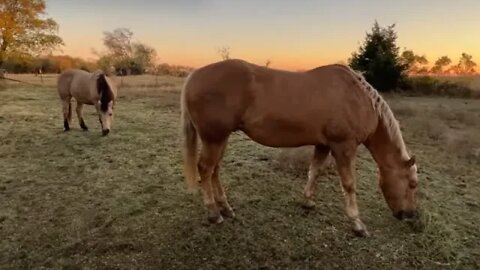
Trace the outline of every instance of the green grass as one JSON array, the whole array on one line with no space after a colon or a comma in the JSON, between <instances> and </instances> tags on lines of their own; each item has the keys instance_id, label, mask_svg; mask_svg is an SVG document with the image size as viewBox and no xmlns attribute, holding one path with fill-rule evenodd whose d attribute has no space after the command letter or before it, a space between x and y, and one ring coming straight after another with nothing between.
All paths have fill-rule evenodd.
<instances>
[{"instance_id":1,"label":"green grass","mask_svg":"<svg viewBox=\"0 0 480 270\"><path fill-rule=\"evenodd\" d=\"M365 149L360 151L357 170L359 206L363 219L373 236L364 239L353 236L343 208L343 200L336 173L330 171L319 178L316 210L308 211L301 208L303 186L306 182L307 156L300 150L285 150L262 147L238 133L232 136L223 162L222 177L231 203L236 210L237 218L217 226L207 225L200 195L186 193L183 182L179 141L179 81L172 88L167 80L164 88L135 88L121 89L112 134L102 138L93 107L84 108L90 132L81 132L75 119L72 132L63 134L60 103L53 88L9 88L0 90L0 269L373 269L478 269L480 260L480 234L478 227L480 220L480 160L474 149L480 149L480 100L388 97L400 121L408 147L416 154L420 172L420 199L422 214L423 230L416 230L393 218L377 188L375 166Z\"/></svg>"}]
</instances>

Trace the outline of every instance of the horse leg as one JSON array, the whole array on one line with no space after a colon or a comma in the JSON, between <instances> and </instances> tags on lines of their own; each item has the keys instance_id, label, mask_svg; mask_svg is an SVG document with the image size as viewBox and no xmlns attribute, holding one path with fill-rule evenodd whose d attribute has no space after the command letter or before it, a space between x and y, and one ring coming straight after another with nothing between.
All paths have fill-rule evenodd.
<instances>
[{"instance_id":1,"label":"horse leg","mask_svg":"<svg viewBox=\"0 0 480 270\"><path fill-rule=\"evenodd\" d=\"M314 154L309 167L308 176L308 180L304 190L305 199L304 208L311 209L315 207L314 196L315 198L316 183L316 179L318 175L330 152L330 148L322 145L317 145L314 150Z\"/></svg>"},{"instance_id":2,"label":"horse leg","mask_svg":"<svg viewBox=\"0 0 480 270\"><path fill-rule=\"evenodd\" d=\"M356 199L356 190L355 167L356 144L342 144L332 147L332 152L337 164L337 169L340 176L342 189L345 199L345 206L346 214L353 223L353 231L358 236L368 236L368 232L366 227L360 218L359 212Z\"/></svg>"},{"instance_id":3,"label":"horse leg","mask_svg":"<svg viewBox=\"0 0 480 270\"><path fill-rule=\"evenodd\" d=\"M220 183L219 175L219 171L220 167L217 163L217 166L215 166L214 171L212 177L212 182L215 200L220 210L220 213L225 217L235 217L235 213L234 213L233 209L228 202L225 191L221 182Z\"/></svg>"},{"instance_id":4,"label":"horse leg","mask_svg":"<svg viewBox=\"0 0 480 270\"><path fill-rule=\"evenodd\" d=\"M80 126L83 130L88 131L88 128L85 123L83 117L83 104L77 102L76 112L77 114L78 119Z\"/></svg>"},{"instance_id":5,"label":"horse leg","mask_svg":"<svg viewBox=\"0 0 480 270\"><path fill-rule=\"evenodd\" d=\"M69 131L70 129L70 125L72 118L71 101L71 97L67 97L69 98L64 99L62 103L63 109L64 127L64 131Z\"/></svg>"},{"instance_id":6,"label":"horse leg","mask_svg":"<svg viewBox=\"0 0 480 270\"><path fill-rule=\"evenodd\" d=\"M101 113L99 105L97 105L99 104L95 105L95 107L98 117L100 125L100 129L101 127L103 130L103 125L101 117Z\"/></svg>"},{"instance_id":7,"label":"horse leg","mask_svg":"<svg viewBox=\"0 0 480 270\"><path fill-rule=\"evenodd\" d=\"M222 156L223 150L225 146L226 140L224 142L218 143L213 143L205 141L202 141L202 146L200 156L198 163L198 170L200 177L200 185L204 204L207 209L208 219L210 223L223 223L223 218L215 200L214 191L212 181L212 177L214 173L215 168L220 160Z\"/></svg>"}]
</instances>

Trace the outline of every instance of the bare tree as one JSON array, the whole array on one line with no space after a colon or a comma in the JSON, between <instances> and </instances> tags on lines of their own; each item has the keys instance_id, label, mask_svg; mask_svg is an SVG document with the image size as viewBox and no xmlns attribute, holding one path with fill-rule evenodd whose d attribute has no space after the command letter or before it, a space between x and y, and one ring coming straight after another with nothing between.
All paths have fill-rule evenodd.
<instances>
[{"instance_id":1,"label":"bare tree","mask_svg":"<svg viewBox=\"0 0 480 270\"><path fill-rule=\"evenodd\" d=\"M221 47L217 49L217 52L220 56L222 60L226 60L230 59L230 53L231 51L229 47L223 46L225 47Z\"/></svg>"},{"instance_id":2,"label":"bare tree","mask_svg":"<svg viewBox=\"0 0 480 270\"><path fill-rule=\"evenodd\" d=\"M269 67L271 64L271 60L269 59L267 59L265 65L267 67Z\"/></svg>"}]
</instances>

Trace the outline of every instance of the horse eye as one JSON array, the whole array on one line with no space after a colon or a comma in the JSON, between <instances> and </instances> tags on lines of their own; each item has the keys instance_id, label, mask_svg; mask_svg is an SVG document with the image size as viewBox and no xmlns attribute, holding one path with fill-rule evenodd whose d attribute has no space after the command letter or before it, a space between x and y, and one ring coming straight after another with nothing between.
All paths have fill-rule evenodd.
<instances>
[{"instance_id":1,"label":"horse eye","mask_svg":"<svg viewBox=\"0 0 480 270\"><path fill-rule=\"evenodd\" d=\"M109 112L109 116L112 116L114 114L110 113Z\"/></svg>"}]
</instances>

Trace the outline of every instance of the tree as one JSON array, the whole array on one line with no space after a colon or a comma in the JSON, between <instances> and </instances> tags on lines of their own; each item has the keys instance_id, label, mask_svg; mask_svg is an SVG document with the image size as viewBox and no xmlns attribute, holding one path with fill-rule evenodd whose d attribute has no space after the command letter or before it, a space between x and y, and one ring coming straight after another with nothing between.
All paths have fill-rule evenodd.
<instances>
[{"instance_id":1,"label":"tree","mask_svg":"<svg viewBox=\"0 0 480 270\"><path fill-rule=\"evenodd\" d=\"M368 32L363 43L360 47L357 52L353 52L352 56L349 60L349 65L354 69L362 72L366 80L373 86L380 91L385 91L394 90L405 80L407 67L401 60L399 54L399 49L396 44L397 36L394 29L395 24L382 28L376 21L369 34Z\"/></svg>"},{"instance_id":2,"label":"tree","mask_svg":"<svg viewBox=\"0 0 480 270\"><path fill-rule=\"evenodd\" d=\"M156 52L153 48L139 42L132 41L133 36L133 32L126 28L118 28L111 32L106 31L104 34L103 42L108 52L101 54L97 53L99 56L98 66L107 71L113 67L117 73L122 75L141 74L145 73L147 69L153 66L156 58Z\"/></svg>"},{"instance_id":3,"label":"tree","mask_svg":"<svg viewBox=\"0 0 480 270\"><path fill-rule=\"evenodd\" d=\"M272 63L270 59L267 59L265 65L267 68L270 67L271 63Z\"/></svg>"},{"instance_id":4,"label":"tree","mask_svg":"<svg viewBox=\"0 0 480 270\"><path fill-rule=\"evenodd\" d=\"M440 56L435 62L433 68L432 66L431 72L435 74L442 74L447 71L444 69L449 65L450 65L452 61L451 60L448 56Z\"/></svg>"},{"instance_id":5,"label":"tree","mask_svg":"<svg viewBox=\"0 0 480 270\"><path fill-rule=\"evenodd\" d=\"M401 56L402 62L406 67L409 74L418 74L427 73L428 70L426 66L429 62L428 61L424 55L420 56L415 54L412 50L407 50L403 51Z\"/></svg>"},{"instance_id":6,"label":"tree","mask_svg":"<svg viewBox=\"0 0 480 270\"><path fill-rule=\"evenodd\" d=\"M230 48L228 47L222 47L218 49L217 48L217 52L220 56L222 60L226 60L230 59Z\"/></svg>"},{"instance_id":7,"label":"tree","mask_svg":"<svg viewBox=\"0 0 480 270\"><path fill-rule=\"evenodd\" d=\"M51 18L45 18L45 11L46 5L44 0L0 0L0 67L8 57L14 57L17 55L29 55L51 51L64 44L62 39L57 35L58 29L58 24Z\"/></svg>"},{"instance_id":8,"label":"tree","mask_svg":"<svg viewBox=\"0 0 480 270\"><path fill-rule=\"evenodd\" d=\"M157 55L155 49L147 45L140 43L136 43L134 44L133 45L133 62L138 64L137 65L142 69L140 73L144 73L148 70L154 68L154 64Z\"/></svg>"},{"instance_id":9,"label":"tree","mask_svg":"<svg viewBox=\"0 0 480 270\"><path fill-rule=\"evenodd\" d=\"M478 65L473 61L473 57L471 55L464 53L462 53L462 54L457 65L453 67L453 70L457 73L455 74L465 75L469 75L475 73L475 67Z\"/></svg>"}]
</instances>

